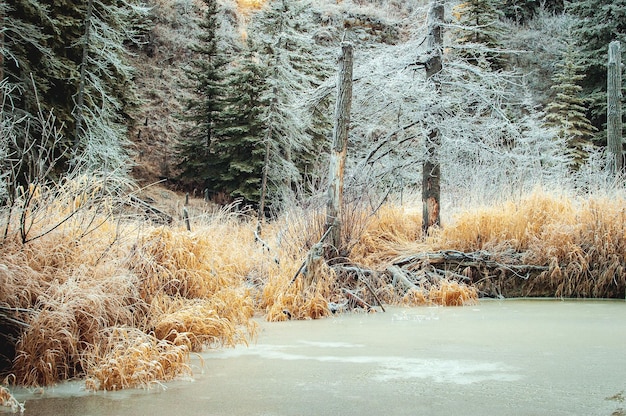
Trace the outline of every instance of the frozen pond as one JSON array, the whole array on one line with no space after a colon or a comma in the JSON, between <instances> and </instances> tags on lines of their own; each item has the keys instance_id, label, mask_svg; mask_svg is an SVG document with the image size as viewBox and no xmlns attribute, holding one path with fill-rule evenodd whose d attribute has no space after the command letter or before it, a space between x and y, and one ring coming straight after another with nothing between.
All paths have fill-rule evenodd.
<instances>
[{"instance_id":1,"label":"frozen pond","mask_svg":"<svg viewBox=\"0 0 626 416\"><path fill-rule=\"evenodd\" d=\"M203 353L204 366L200 368L199 360L194 361L195 380L169 383L162 389L90 393L82 391L79 383L64 384L38 394L15 392L18 399L25 402L27 415L350 415L626 415L626 301L486 300L475 306L455 307L388 308L386 313L342 315L322 320L275 323L260 322L260 331L256 345Z\"/></svg>"}]
</instances>

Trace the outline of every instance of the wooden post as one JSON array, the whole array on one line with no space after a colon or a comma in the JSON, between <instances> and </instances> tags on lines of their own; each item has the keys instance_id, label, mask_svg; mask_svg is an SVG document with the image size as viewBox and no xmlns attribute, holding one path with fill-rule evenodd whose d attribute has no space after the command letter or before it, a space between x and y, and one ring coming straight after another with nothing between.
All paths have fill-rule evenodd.
<instances>
[{"instance_id":1,"label":"wooden post","mask_svg":"<svg viewBox=\"0 0 626 416\"><path fill-rule=\"evenodd\" d=\"M183 217L188 231L191 231L191 228L189 215L188 211L186 207L183 207Z\"/></svg>"},{"instance_id":2,"label":"wooden post","mask_svg":"<svg viewBox=\"0 0 626 416\"><path fill-rule=\"evenodd\" d=\"M329 183L327 207L326 230L332 227L330 234L331 243L337 251L341 246L341 220L345 163L347 155L347 143L352 96L353 60L353 45L348 42L342 42L341 46L342 50L338 65L337 98L335 110L335 116L330 156Z\"/></svg>"},{"instance_id":3,"label":"wooden post","mask_svg":"<svg viewBox=\"0 0 626 416\"><path fill-rule=\"evenodd\" d=\"M624 169L624 165L622 141L622 108L621 103L622 95L621 88L622 84L621 69L621 54L619 41L614 41L609 44L608 57L607 80L607 147L613 158L612 169L614 174L618 176L622 174Z\"/></svg>"},{"instance_id":4,"label":"wooden post","mask_svg":"<svg viewBox=\"0 0 626 416\"><path fill-rule=\"evenodd\" d=\"M440 225L440 168L438 152L441 144L438 128L433 125L427 137L425 160L422 166L422 190L423 212L422 230L425 237L428 233L431 227ZM428 16L428 58L425 65L427 79L432 80L435 90L439 92L441 85L436 76L442 69L442 59L443 39L442 26L444 19L444 6L440 0L432 0Z\"/></svg>"}]
</instances>

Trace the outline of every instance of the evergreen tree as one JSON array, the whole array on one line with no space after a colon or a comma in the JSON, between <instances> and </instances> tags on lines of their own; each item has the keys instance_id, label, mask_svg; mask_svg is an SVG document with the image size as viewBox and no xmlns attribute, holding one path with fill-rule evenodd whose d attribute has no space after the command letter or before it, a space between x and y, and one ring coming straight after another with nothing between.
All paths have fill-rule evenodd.
<instances>
[{"instance_id":1,"label":"evergreen tree","mask_svg":"<svg viewBox=\"0 0 626 416\"><path fill-rule=\"evenodd\" d=\"M315 55L314 43L311 34L307 32L303 18L310 6L309 2L278 0L270 3L255 17L252 31L260 45L261 56L267 75L267 88L264 96L269 104L264 114L265 120L266 137L269 153L268 179L272 187L270 200L276 201L290 197L292 192L302 180L303 173L308 163L315 157L313 139L316 135L315 128L319 128L322 123L318 118L313 124L313 119L302 104L304 96L321 82L329 73L329 69L324 67L322 59Z\"/></svg>"},{"instance_id":2,"label":"evergreen tree","mask_svg":"<svg viewBox=\"0 0 626 416\"><path fill-rule=\"evenodd\" d=\"M502 7L505 17L513 20L519 24L525 24L534 17L541 8L553 13L561 13L564 8L564 4L563 0L507 0L502 3Z\"/></svg>"},{"instance_id":3,"label":"evergreen tree","mask_svg":"<svg viewBox=\"0 0 626 416\"><path fill-rule=\"evenodd\" d=\"M18 91L11 96L13 108L20 110L25 114L35 114L38 108L36 100L34 83L39 94L44 94L50 89L50 78L53 73L63 68L65 64L60 57L56 56L47 45L49 37L46 32L52 30L56 25L56 20L50 16L49 8L41 3L21 0L8 0L1 3L0 7L2 15L2 41L0 45L0 53L2 57L2 79L6 79L7 83ZM47 110L51 110L45 101L38 103Z\"/></svg>"},{"instance_id":4,"label":"evergreen tree","mask_svg":"<svg viewBox=\"0 0 626 416\"><path fill-rule=\"evenodd\" d=\"M76 89L71 98L73 106L72 113L75 122L73 135L75 163L80 163L83 168L89 170L99 169L127 173L130 166L127 150L127 127L130 112L137 102L133 79L133 68L129 65L126 43L136 43L138 34L143 27L141 20L146 16L148 9L144 7L136 0L129 1L107 0L87 0L78 11L82 31L72 58L78 63L78 77L73 80Z\"/></svg>"},{"instance_id":5,"label":"evergreen tree","mask_svg":"<svg viewBox=\"0 0 626 416\"><path fill-rule=\"evenodd\" d=\"M198 98L191 99L186 104L182 119L191 123L191 127L182 132L182 139L178 142L177 150L181 172L181 177L206 188L225 169L226 165L221 155L216 154L217 141L221 139L223 124L222 113L224 109L227 92L224 77L227 62L221 51L217 34L219 29L218 8L216 0L205 0L206 7L203 20L198 24L202 31L196 44L191 48L196 54L197 58L193 60L190 67L185 71L189 81L189 87L198 94Z\"/></svg>"},{"instance_id":6,"label":"evergreen tree","mask_svg":"<svg viewBox=\"0 0 626 416\"><path fill-rule=\"evenodd\" d=\"M129 159L123 149L126 139L126 126L129 112L134 102L132 69L127 63L126 43L132 43L147 9L139 5L139 0L87 0L79 2L8 0L6 8L3 47L4 64L3 71L9 83L18 87L19 94L14 94L12 106L32 118L41 108L46 111L53 111L62 128L65 149L72 147L76 150L73 162L91 170L103 168L110 171L129 168ZM56 166L57 173L62 173L66 166Z\"/></svg>"},{"instance_id":7,"label":"evergreen tree","mask_svg":"<svg viewBox=\"0 0 626 416\"><path fill-rule=\"evenodd\" d=\"M582 89L579 83L584 77L584 67L577 58L577 47L570 37L567 44L561 62L556 63L556 72L552 78L553 82L554 97L546 107L545 125L553 127L557 130L557 136L566 142L571 155L571 167L576 171L586 159L588 148L591 144L591 138L596 130L585 115L587 110L586 101L581 95Z\"/></svg>"},{"instance_id":8,"label":"evergreen tree","mask_svg":"<svg viewBox=\"0 0 626 416\"><path fill-rule=\"evenodd\" d=\"M474 65L495 70L503 68L506 62L502 49L502 42L505 32L501 19L504 15L500 9L501 2L494 0L468 0L455 7L453 13L458 20L462 27L454 32L456 36L456 41L459 45L459 54Z\"/></svg>"},{"instance_id":9,"label":"evergreen tree","mask_svg":"<svg viewBox=\"0 0 626 416\"><path fill-rule=\"evenodd\" d=\"M265 150L264 140L266 131L263 116L264 110L268 104L264 97L266 73L251 50L247 50L244 56L238 61L234 63L232 72L228 77L227 85L230 93L226 100L226 105L222 114L224 125L221 135L214 145L215 163L217 174L211 178L207 178L207 186L211 189L224 192L234 198L242 198L245 203L259 203L262 174L264 166Z\"/></svg>"},{"instance_id":10,"label":"evergreen tree","mask_svg":"<svg viewBox=\"0 0 626 416\"><path fill-rule=\"evenodd\" d=\"M582 71L585 75L582 83L584 95L590 99L589 118L594 126L603 132L606 121L606 66L608 58L608 46L611 41L618 40L624 45L626 44L626 0L580 0L567 3L566 10L579 18L574 27L573 33L579 43L583 65Z\"/></svg>"}]
</instances>

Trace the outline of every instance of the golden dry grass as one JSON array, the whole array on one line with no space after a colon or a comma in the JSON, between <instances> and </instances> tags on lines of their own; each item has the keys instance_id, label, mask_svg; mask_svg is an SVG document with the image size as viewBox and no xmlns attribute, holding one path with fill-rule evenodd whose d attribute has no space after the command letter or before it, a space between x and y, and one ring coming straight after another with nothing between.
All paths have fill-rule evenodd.
<instances>
[{"instance_id":1,"label":"golden dry grass","mask_svg":"<svg viewBox=\"0 0 626 416\"><path fill-rule=\"evenodd\" d=\"M81 184L66 189L40 190L20 216L21 205L16 205L9 221L7 237L0 242L0 305L6 308L21 308L18 318L26 322L18 335L10 380L19 385L44 386L75 377L88 377L88 388L115 389L149 384L189 373L186 367L189 352L215 346L229 346L250 341L256 328L250 319L255 308L245 280L254 258L247 256L253 243L253 236L244 237L246 227L237 227L231 218L222 218L193 234L182 228L156 228L145 224L143 220L114 215L110 207L123 207L112 197L106 200L75 189L92 188Z\"/></svg>"},{"instance_id":2,"label":"golden dry grass","mask_svg":"<svg viewBox=\"0 0 626 416\"><path fill-rule=\"evenodd\" d=\"M467 211L425 239L421 237L421 215L414 209L385 204L374 214L353 209L342 225L347 236L345 246L331 252L344 254L331 266L310 254L323 233L324 216L317 212L293 211L263 226L262 245L254 238L255 220L226 210L194 215L193 233L180 224L156 228L143 219L129 217L115 198L104 195L95 184L66 184L64 189L40 189L25 213L27 233L20 233L19 204L11 215L7 236L0 241L0 307L18 309L13 317L26 323L19 332L10 380L18 385L48 385L74 377L86 378L88 388L106 390L150 385L190 374L188 359L191 352L249 342L255 335L254 312L271 321L321 318L331 314L330 304L346 302L346 289L375 305L371 290L383 303L402 305L438 304L454 306L474 303L479 295L475 287L449 279L427 280L408 290L392 283L385 269L401 255L447 249L469 252L482 250L505 257L514 251L527 264L548 266L548 270L533 278L532 284L555 296L623 297L626 284L626 202L622 197L569 198L538 191L518 201ZM359 276L346 274L343 265L354 265L373 271ZM294 278L304 261L307 267Z\"/></svg>"}]
</instances>

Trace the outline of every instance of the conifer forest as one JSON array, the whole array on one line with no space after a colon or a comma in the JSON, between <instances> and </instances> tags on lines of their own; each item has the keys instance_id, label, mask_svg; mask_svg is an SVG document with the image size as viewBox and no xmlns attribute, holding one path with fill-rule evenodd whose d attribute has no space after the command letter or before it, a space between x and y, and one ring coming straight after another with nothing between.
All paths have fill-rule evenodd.
<instances>
[{"instance_id":1,"label":"conifer forest","mask_svg":"<svg viewBox=\"0 0 626 416\"><path fill-rule=\"evenodd\" d=\"M626 47L626 2L620 0L81 0L1 0L0 13L0 404L19 412L21 404L10 394L13 387L44 387L79 378L92 391L141 387L190 375L189 354L255 342L259 321L330 319L337 314L383 312L390 306L439 305L453 307L477 304L482 298L626 298L626 191L623 140L624 54Z\"/></svg>"}]
</instances>

